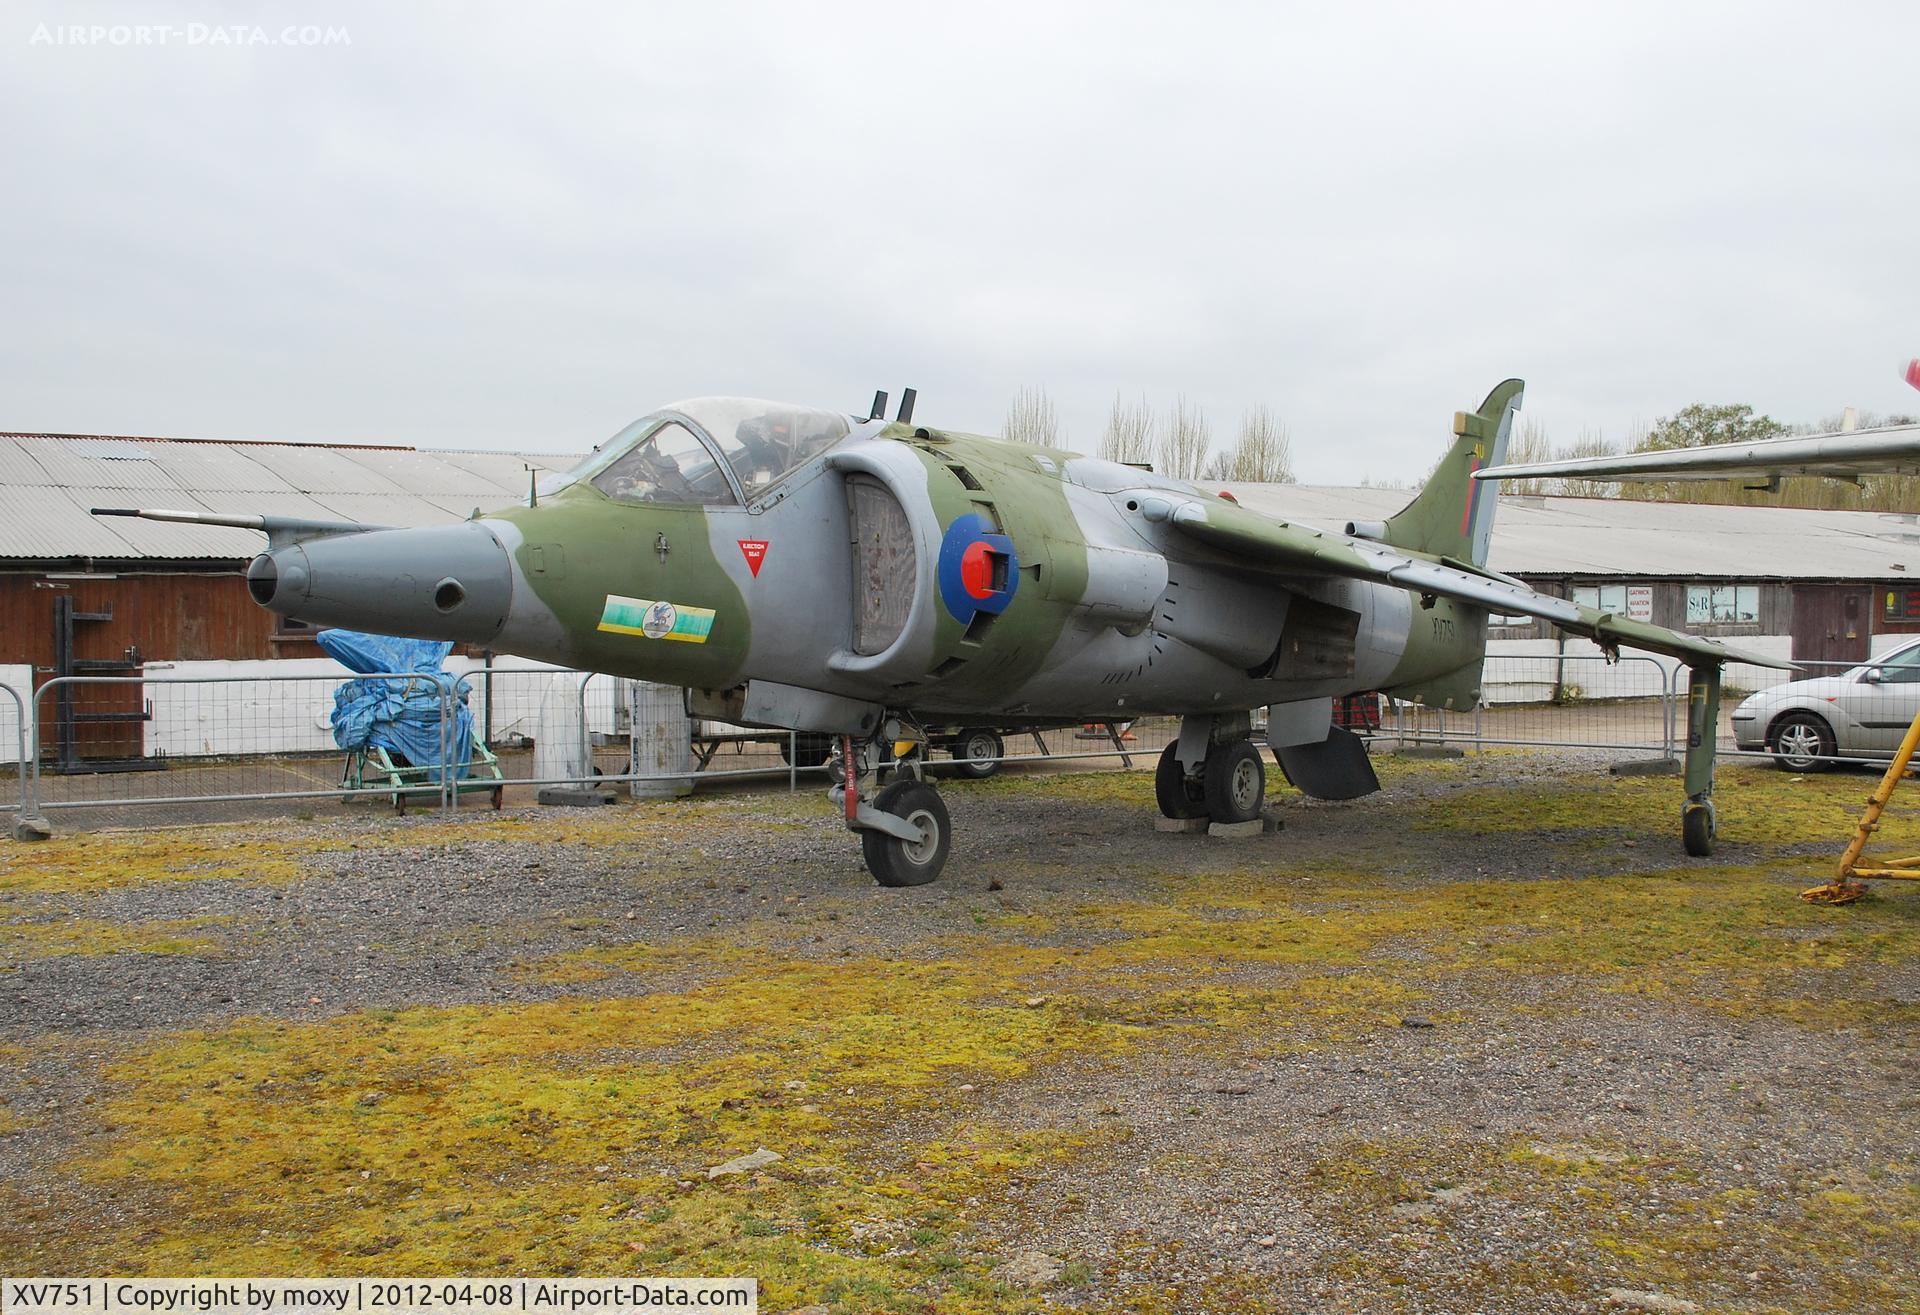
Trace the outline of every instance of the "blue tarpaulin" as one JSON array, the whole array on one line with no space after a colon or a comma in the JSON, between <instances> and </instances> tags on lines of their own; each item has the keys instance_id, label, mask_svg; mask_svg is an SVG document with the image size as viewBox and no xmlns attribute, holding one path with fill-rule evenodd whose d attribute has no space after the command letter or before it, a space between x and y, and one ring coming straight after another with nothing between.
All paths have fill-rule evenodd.
<instances>
[{"instance_id":1,"label":"blue tarpaulin","mask_svg":"<svg viewBox=\"0 0 1920 1315\"><path fill-rule=\"evenodd\" d=\"M441 780L443 689L452 697L454 714L451 753L455 779L467 777L472 750L472 714L466 703L468 686L440 669L452 643L399 638L338 629L317 631L315 639L321 649L353 671L386 677L346 681L336 692L331 724L336 744L352 752L376 745L415 767L431 768L427 780Z\"/></svg>"}]
</instances>

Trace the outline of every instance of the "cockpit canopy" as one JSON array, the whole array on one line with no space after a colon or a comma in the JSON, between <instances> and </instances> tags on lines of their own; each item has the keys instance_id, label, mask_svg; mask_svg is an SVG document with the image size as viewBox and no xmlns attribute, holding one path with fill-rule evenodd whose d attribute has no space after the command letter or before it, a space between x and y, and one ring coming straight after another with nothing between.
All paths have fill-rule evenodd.
<instances>
[{"instance_id":1,"label":"cockpit canopy","mask_svg":"<svg viewBox=\"0 0 1920 1315\"><path fill-rule=\"evenodd\" d=\"M733 506L751 500L851 432L848 416L801 406L745 398L705 397L672 404L635 422L603 445L570 475L570 480L590 480L602 493L621 501Z\"/></svg>"}]
</instances>

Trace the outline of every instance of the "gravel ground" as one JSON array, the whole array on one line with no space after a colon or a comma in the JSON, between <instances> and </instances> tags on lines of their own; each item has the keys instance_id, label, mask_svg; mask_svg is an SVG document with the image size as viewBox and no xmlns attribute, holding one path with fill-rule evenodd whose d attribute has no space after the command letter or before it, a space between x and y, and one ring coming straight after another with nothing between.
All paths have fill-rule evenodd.
<instances>
[{"instance_id":1,"label":"gravel ground","mask_svg":"<svg viewBox=\"0 0 1920 1315\"><path fill-rule=\"evenodd\" d=\"M159 851L182 836L300 853L293 879L109 879L101 889L33 889L34 851L14 846L0 875L14 941L1 943L0 1205L0 1271L45 1273L84 1263L142 1272L177 1191L103 1169L126 1126L100 1112L139 1087L127 1069L182 1037L270 1020L305 1029L374 1011L701 996L740 979L742 959L769 974L793 965L1009 962L1009 1007L1065 1011L1115 1044L1027 1042L1016 1064L940 1076L937 1096L848 1117L869 1160L980 1125L1062 1147L971 1188L941 1225L944 1260L909 1285L863 1291L760 1268L769 1309L1107 1309L1226 1311L1920 1310L1920 1096L1919 891L1891 891L1852 911L1810 909L1792 898L1840 839L1824 831L1787 846L1732 843L1703 873L1751 871L1762 901L1732 895L1712 913L1752 955L1689 966L1637 959L1636 925L1709 916L1649 901L1619 878L1679 867L1668 780L1657 833L1594 815L1537 832L1460 824L1452 805L1498 785L1564 800L1615 788L1591 754L1481 758L1397 769L1385 793L1339 807L1280 796L1281 834L1236 842L1154 832L1138 775L1035 777L946 789L958 832L948 876L934 887L883 892L860 870L857 849L815 798L738 792L713 802L439 820L365 816L131 837ZM1540 920L1592 918L1593 950L1518 970L1499 954L1532 934L1505 905L1510 895ZM1396 901L1484 899L1499 940L1398 924ZM205 941L171 953L36 941L61 930L164 926ZM911 1266L909 1226L852 1223L818 1248ZM1349 919L1379 919L1380 935L1277 958L1247 937L1345 935ZM1726 771L1722 795L1782 789L1778 772ZM804 1201L812 1182L776 1169L760 1182ZM1771 957L1803 944L1825 955L1766 971ZM453 1252L449 1270L488 1273L489 1256ZM610 955L605 974L547 970ZM1863 779L1817 786L1851 800ZM651 954L644 972L619 966L619 954ZM654 1272L724 1272L683 1262ZM337 1271L381 1272L378 1257Z\"/></svg>"}]
</instances>

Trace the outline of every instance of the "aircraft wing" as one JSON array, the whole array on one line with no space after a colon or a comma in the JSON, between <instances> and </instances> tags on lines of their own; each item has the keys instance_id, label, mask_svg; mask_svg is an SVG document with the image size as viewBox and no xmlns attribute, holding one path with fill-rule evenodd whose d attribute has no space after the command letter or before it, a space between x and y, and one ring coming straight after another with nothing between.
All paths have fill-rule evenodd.
<instances>
[{"instance_id":1,"label":"aircraft wing","mask_svg":"<svg viewBox=\"0 0 1920 1315\"><path fill-rule=\"evenodd\" d=\"M1849 480L1868 474L1920 474L1920 425L1903 425L1868 430L1752 441L1621 455L1494 466L1473 473L1475 479L1563 476L1612 480L1634 479L1689 480L1755 478L1769 483L1785 476L1810 475Z\"/></svg>"},{"instance_id":2,"label":"aircraft wing","mask_svg":"<svg viewBox=\"0 0 1920 1315\"><path fill-rule=\"evenodd\" d=\"M1275 521L1221 500L1210 503L1194 500L1172 508L1165 519L1181 535L1245 563L1291 574L1328 575L1370 580L1467 602L1500 614L1522 614L1542 618L1569 632L1590 638L1609 650L1624 646L1664 654L1688 663L1740 663L1791 670L1790 663L1542 594L1514 579L1464 563L1412 555L1386 545Z\"/></svg>"}]
</instances>

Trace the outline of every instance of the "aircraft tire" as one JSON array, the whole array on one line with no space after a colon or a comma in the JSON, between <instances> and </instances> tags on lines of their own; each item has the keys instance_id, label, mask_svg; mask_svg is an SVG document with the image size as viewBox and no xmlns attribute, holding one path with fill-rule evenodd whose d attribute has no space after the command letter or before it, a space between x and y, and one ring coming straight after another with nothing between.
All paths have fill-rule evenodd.
<instances>
[{"instance_id":1,"label":"aircraft tire","mask_svg":"<svg viewBox=\"0 0 1920 1315\"><path fill-rule=\"evenodd\" d=\"M1716 831L1714 813L1711 803L1689 804L1683 808L1683 843L1688 856L1701 857L1711 856L1715 847Z\"/></svg>"},{"instance_id":2,"label":"aircraft tire","mask_svg":"<svg viewBox=\"0 0 1920 1315\"><path fill-rule=\"evenodd\" d=\"M966 729L955 739L952 748L958 774L969 779L989 779L1001 770L1005 749L1003 738L994 730L976 727Z\"/></svg>"},{"instance_id":3,"label":"aircraft tire","mask_svg":"<svg viewBox=\"0 0 1920 1315\"><path fill-rule=\"evenodd\" d=\"M1203 775L1207 813L1215 822L1234 823L1252 821L1260 816L1265 790L1265 764L1259 749L1247 738L1212 747L1207 754Z\"/></svg>"},{"instance_id":4,"label":"aircraft tire","mask_svg":"<svg viewBox=\"0 0 1920 1315\"><path fill-rule=\"evenodd\" d=\"M938 878L948 858L951 844L951 821L944 802L935 787L914 779L899 779L885 786L873 799L873 807L931 828L932 835L926 843L917 845L880 831L864 830L861 837L865 864L880 886L905 887L927 884Z\"/></svg>"},{"instance_id":5,"label":"aircraft tire","mask_svg":"<svg viewBox=\"0 0 1920 1315\"><path fill-rule=\"evenodd\" d=\"M1208 816L1204 789L1201 783L1188 779L1177 756L1175 743L1169 743L1162 752L1156 771L1155 782L1157 802L1162 815L1171 819L1188 819Z\"/></svg>"}]
</instances>

